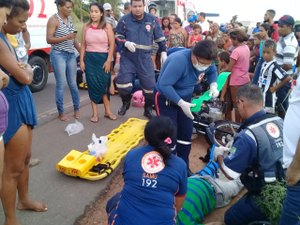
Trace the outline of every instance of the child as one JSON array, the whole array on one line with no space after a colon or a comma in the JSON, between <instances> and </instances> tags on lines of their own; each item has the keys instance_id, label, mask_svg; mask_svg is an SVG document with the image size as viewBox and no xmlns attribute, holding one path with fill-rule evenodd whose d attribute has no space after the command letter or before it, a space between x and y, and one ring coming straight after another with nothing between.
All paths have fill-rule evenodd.
<instances>
[{"instance_id":1,"label":"child","mask_svg":"<svg viewBox=\"0 0 300 225\"><path fill-rule=\"evenodd\" d=\"M253 73L255 69L255 64L256 64L255 62L256 56L254 48L255 46L254 42L254 38L249 38L248 42L247 43L248 46L250 51L250 62L249 73Z\"/></svg>"},{"instance_id":2,"label":"child","mask_svg":"<svg viewBox=\"0 0 300 225\"><path fill-rule=\"evenodd\" d=\"M11 44L15 50L18 57L18 61L22 62L26 65L28 62L29 57L28 54L28 50L30 49L31 45L30 39L30 35L27 29L27 27L26 27L22 29L22 31L14 35L8 34L6 35Z\"/></svg>"},{"instance_id":3,"label":"child","mask_svg":"<svg viewBox=\"0 0 300 225\"><path fill-rule=\"evenodd\" d=\"M202 32L201 26L198 24L194 24L193 27L193 33L190 34L188 40L188 48L189 48L193 47L197 43L203 39L201 32Z\"/></svg>"},{"instance_id":4,"label":"child","mask_svg":"<svg viewBox=\"0 0 300 225\"><path fill-rule=\"evenodd\" d=\"M222 89L220 97L220 99L223 103L224 109L223 107L223 112L225 115L225 119L227 120L231 120L231 112L233 108L233 106L230 92L228 82L229 84L230 75ZM218 71L220 71L223 69L229 64L230 60L230 54L226 51L222 51L224 52L219 53L218 58L219 63L218 67Z\"/></svg>"},{"instance_id":5,"label":"child","mask_svg":"<svg viewBox=\"0 0 300 225\"><path fill-rule=\"evenodd\" d=\"M252 83L257 84L258 80L259 73L261 69L261 66L263 62L262 53L264 41L262 36L260 33L256 33L253 35L254 41L254 48L250 58L250 64L253 63L255 67L253 72L252 79Z\"/></svg>"},{"instance_id":6,"label":"child","mask_svg":"<svg viewBox=\"0 0 300 225\"><path fill-rule=\"evenodd\" d=\"M261 33L255 33L253 36L253 40L254 44L253 49L251 52L250 63L251 63L255 66L254 67L256 66L258 61L260 57L263 57L260 54L260 48L262 37L260 34Z\"/></svg>"},{"instance_id":7,"label":"child","mask_svg":"<svg viewBox=\"0 0 300 225\"><path fill-rule=\"evenodd\" d=\"M261 89L264 96L264 106L266 111L270 113L275 113L276 94L275 96L276 91L285 85L289 82L291 78L286 73L277 63L275 59L276 51L276 42L271 39L267 39L264 43L262 56L264 60L261 67L258 80L258 85Z\"/></svg>"}]
</instances>

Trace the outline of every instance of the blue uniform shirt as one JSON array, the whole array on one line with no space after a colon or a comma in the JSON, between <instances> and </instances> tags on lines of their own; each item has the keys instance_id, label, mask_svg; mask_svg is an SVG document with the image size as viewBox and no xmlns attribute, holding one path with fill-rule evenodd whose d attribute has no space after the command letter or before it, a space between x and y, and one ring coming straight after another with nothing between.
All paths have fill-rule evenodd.
<instances>
[{"instance_id":1,"label":"blue uniform shirt","mask_svg":"<svg viewBox=\"0 0 300 225\"><path fill-rule=\"evenodd\" d=\"M134 17L132 13L123 16L119 21L116 28L116 36L117 48L122 51L123 50L128 51L124 44L127 41L133 42L138 45L142 45L152 47L154 40L159 46L159 52L166 51L166 43L164 35L162 29L158 23L157 18L152 15L148 13L144 13L144 19L138 20ZM153 51L151 49L149 52Z\"/></svg>"},{"instance_id":2,"label":"blue uniform shirt","mask_svg":"<svg viewBox=\"0 0 300 225\"><path fill-rule=\"evenodd\" d=\"M131 225L145 225L160 224L171 225L175 224L176 210L174 206L174 196L185 195L187 190L187 175L186 165L182 159L172 154L168 160L164 168L160 171L156 173L147 173L144 169L143 165L148 165L148 167L154 168L159 165L159 163L155 165L155 157L150 154L156 153L155 148L151 146L143 146L131 151L126 155L123 175L125 183L116 211L114 224Z\"/></svg>"},{"instance_id":3,"label":"blue uniform shirt","mask_svg":"<svg viewBox=\"0 0 300 225\"><path fill-rule=\"evenodd\" d=\"M191 54L192 54L190 49L183 49L175 52L169 55L161 70L161 71L156 87L157 90L161 93L168 99L177 104L180 99L189 100L191 99L195 86L199 79L200 74L204 73L208 80L208 83L216 82L217 78L217 70L215 65L213 64L205 71L201 72L195 69L192 63L191 58Z\"/></svg>"},{"instance_id":4,"label":"blue uniform shirt","mask_svg":"<svg viewBox=\"0 0 300 225\"><path fill-rule=\"evenodd\" d=\"M239 177L247 168L253 164L257 157L257 145L256 143L250 135L252 135L251 131L244 129L239 132L234 139L234 141L233 145L231 149L231 153L228 157L224 159L225 169L226 173L230 176L235 179ZM260 117L266 113L263 109L245 120L241 126L243 126L243 124L248 124Z\"/></svg>"}]
</instances>

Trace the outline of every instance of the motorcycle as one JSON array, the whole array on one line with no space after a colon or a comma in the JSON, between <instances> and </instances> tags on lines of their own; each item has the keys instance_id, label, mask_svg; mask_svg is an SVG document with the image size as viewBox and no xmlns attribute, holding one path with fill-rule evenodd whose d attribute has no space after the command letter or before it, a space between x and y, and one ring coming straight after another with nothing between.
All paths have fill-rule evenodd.
<instances>
[{"instance_id":1,"label":"motorcycle","mask_svg":"<svg viewBox=\"0 0 300 225\"><path fill-rule=\"evenodd\" d=\"M221 101L217 98L207 101L203 101L201 109L198 113L193 113L194 117L193 124L194 134L200 135L201 134L205 136L210 145L222 146L226 146L230 140L231 142L234 136L240 125L239 123L231 122L233 121L224 120L223 113L223 106Z\"/></svg>"}]
</instances>

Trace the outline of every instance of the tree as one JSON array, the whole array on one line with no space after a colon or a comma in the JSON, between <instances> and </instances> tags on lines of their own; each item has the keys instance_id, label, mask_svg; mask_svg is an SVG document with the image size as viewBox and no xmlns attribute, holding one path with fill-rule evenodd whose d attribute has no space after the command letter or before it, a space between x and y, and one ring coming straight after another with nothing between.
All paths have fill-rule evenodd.
<instances>
[{"instance_id":1,"label":"tree","mask_svg":"<svg viewBox=\"0 0 300 225\"><path fill-rule=\"evenodd\" d=\"M73 14L72 16L75 21L78 20L81 22L84 22L88 20L89 16L89 11L88 4L84 3L84 1L80 0L74 0L74 5Z\"/></svg>"},{"instance_id":2,"label":"tree","mask_svg":"<svg viewBox=\"0 0 300 225\"><path fill-rule=\"evenodd\" d=\"M231 22L230 20L231 24L235 24L237 21L238 16L236 15L234 15L231 20Z\"/></svg>"},{"instance_id":3,"label":"tree","mask_svg":"<svg viewBox=\"0 0 300 225\"><path fill-rule=\"evenodd\" d=\"M121 0L97 0L95 1L103 5L105 3L110 3L112 7L114 14L117 18L119 18L121 14L121 11L120 6L124 5L123 4L123 1ZM90 4L92 2L96 2L93 0L89 0Z\"/></svg>"}]
</instances>

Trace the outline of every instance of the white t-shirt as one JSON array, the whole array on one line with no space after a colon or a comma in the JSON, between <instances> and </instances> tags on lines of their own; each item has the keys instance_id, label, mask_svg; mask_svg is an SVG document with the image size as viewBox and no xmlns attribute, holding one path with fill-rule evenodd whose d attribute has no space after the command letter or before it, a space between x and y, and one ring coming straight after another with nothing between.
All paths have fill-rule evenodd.
<instances>
[{"instance_id":1,"label":"white t-shirt","mask_svg":"<svg viewBox=\"0 0 300 225\"><path fill-rule=\"evenodd\" d=\"M292 91L289 100L289 107L286 114L284 121L283 130L283 139L284 143L283 154L283 158L284 168L288 168L292 161L295 154L297 145L300 135L300 77L299 75L297 81L296 85Z\"/></svg>"},{"instance_id":2,"label":"white t-shirt","mask_svg":"<svg viewBox=\"0 0 300 225\"><path fill-rule=\"evenodd\" d=\"M204 22L200 23L202 22L197 23L200 25L202 29L202 33L206 31L209 31L210 26L208 22L206 21L208 20L204 20Z\"/></svg>"}]
</instances>

